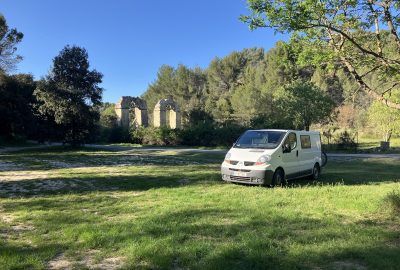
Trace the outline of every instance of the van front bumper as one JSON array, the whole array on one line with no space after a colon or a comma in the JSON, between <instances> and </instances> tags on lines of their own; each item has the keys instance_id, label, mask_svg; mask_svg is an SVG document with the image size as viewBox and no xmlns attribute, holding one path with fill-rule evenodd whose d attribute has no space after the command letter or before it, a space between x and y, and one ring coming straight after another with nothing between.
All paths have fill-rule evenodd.
<instances>
[{"instance_id":1,"label":"van front bumper","mask_svg":"<svg viewBox=\"0 0 400 270\"><path fill-rule=\"evenodd\" d=\"M256 185L268 185L272 183L273 173L275 172L268 168L253 169L254 168L238 168L231 166L226 166L222 165L221 170L222 180L229 182L242 183Z\"/></svg>"}]
</instances>

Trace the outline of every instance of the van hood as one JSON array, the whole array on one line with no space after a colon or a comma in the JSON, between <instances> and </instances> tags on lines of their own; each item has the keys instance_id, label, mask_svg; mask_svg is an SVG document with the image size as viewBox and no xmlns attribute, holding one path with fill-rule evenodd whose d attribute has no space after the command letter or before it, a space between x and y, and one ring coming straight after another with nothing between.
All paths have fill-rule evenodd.
<instances>
[{"instance_id":1,"label":"van hood","mask_svg":"<svg viewBox=\"0 0 400 270\"><path fill-rule=\"evenodd\" d=\"M231 155L230 160L245 161L247 161L256 162L260 156L265 155L271 155L277 150L275 149L253 149L245 148L247 149L235 148L231 148L228 153L232 154Z\"/></svg>"}]
</instances>

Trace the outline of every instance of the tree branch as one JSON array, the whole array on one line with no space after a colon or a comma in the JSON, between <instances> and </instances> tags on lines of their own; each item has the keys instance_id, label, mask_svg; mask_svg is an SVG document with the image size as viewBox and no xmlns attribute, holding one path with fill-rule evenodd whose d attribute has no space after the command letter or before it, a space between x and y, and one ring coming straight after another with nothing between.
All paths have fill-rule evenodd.
<instances>
[{"instance_id":1,"label":"tree branch","mask_svg":"<svg viewBox=\"0 0 400 270\"><path fill-rule=\"evenodd\" d=\"M358 43L351 37L346 33L341 30L330 25L324 24L309 24L313 27L309 27L307 28L318 27L322 27L335 32L341 35L355 46L362 52L373 56L381 60L385 63L395 64L399 64L400 66L400 60L390 59L382 56L373 51L369 50L368 50L363 47Z\"/></svg>"},{"instance_id":2,"label":"tree branch","mask_svg":"<svg viewBox=\"0 0 400 270\"><path fill-rule=\"evenodd\" d=\"M373 72L378 69L382 67L382 65L378 65L376 66L363 74L360 75L361 79L362 78Z\"/></svg>"},{"instance_id":3,"label":"tree branch","mask_svg":"<svg viewBox=\"0 0 400 270\"><path fill-rule=\"evenodd\" d=\"M385 3L383 6L384 13L384 17L388 25L390 32L394 39L397 45L398 49L399 52L400 50L400 39L398 35L395 27L393 23L392 15L389 8L390 8L390 2L392 1L385 1Z\"/></svg>"},{"instance_id":4,"label":"tree branch","mask_svg":"<svg viewBox=\"0 0 400 270\"><path fill-rule=\"evenodd\" d=\"M374 17L375 31L376 38L377 40L377 44L378 54L381 55L382 55L382 45L380 33L379 26L379 18L377 13L375 9L374 11L373 4L373 0L368 0L368 5L370 10Z\"/></svg>"},{"instance_id":5,"label":"tree branch","mask_svg":"<svg viewBox=\"0 0 400 270\"><path fill-rule=\"evenodd\" d=\"M398 82L394 82L391 87L390 87L381 93L382 98L386 93L390 93L396 86L400 84L400 81L396 81Z\"/></svg>"},{"instance_id":6,"label":"tree branch","mask_svg":"<svg viewBox=\"0 0 400 270\"><path fill-rule=\"evenodd\" d=\"M400 109L400 104L398 103L393 102L388 99L384 97L384 94L379 94L374 91L362 78L351 63L345 56L341 55L340 54L340 59L344 64L349 72L363 91L372 97L381 102L389 107L393 108ZM334 42L333 41L333 36L331 31L328 31L328 33L331 38L331 44L336 52L340 52L338 48ZM395 84L392 89L396 86Z\"/></svg>"}]
</instances>

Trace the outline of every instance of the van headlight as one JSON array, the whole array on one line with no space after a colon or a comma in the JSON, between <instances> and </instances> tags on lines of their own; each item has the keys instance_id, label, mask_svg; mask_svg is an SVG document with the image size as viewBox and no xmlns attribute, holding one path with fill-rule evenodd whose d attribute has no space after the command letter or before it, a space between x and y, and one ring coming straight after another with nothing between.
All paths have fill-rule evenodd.
<instances>
[{"instance_id":1,"label":"van headlight","mask_svg":"<svg viewBox=\"0 0 400 270\"><path fill-rule=\"evenodd\" d=\"M230 163L231 153L228 152L225 157L224 160L225 162Z\"/></svg>"},{"instance_id":2,"label":"van headlight","mask_svg":"<svg viewBox=\"0 0 400 270\"><path fill-rule=\"evenodd\" d=\"M263 165L267 163L271 160L271 156L269 155L263 155L259 157L255 164L256 165Z\"/></svg>"}]
</instances>

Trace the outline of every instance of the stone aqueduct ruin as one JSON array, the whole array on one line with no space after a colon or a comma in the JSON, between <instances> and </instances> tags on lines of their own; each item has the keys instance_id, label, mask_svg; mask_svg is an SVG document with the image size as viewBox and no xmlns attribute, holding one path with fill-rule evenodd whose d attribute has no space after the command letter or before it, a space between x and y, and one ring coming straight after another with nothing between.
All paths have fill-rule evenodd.
<instances>
[{"instance_id":1,"label":"stone aqueduct ruin","mask_svg":"<svg viewBox=\"0 0 400 270\"><path fill-rule=\"evenodd\" d=\"M118 125L126 129L129 129L130 125L134 125L136 128L140 126L147 127L149 124L148 117L148 113L146 101L138 97L122 96L115 106L115 109L117 116ZM159 100L155 106L153 112L153 127L167 127L173 129L177 129L181 128L181 114L179 106L171 97Z\"/></svg>"}]
</instances>

